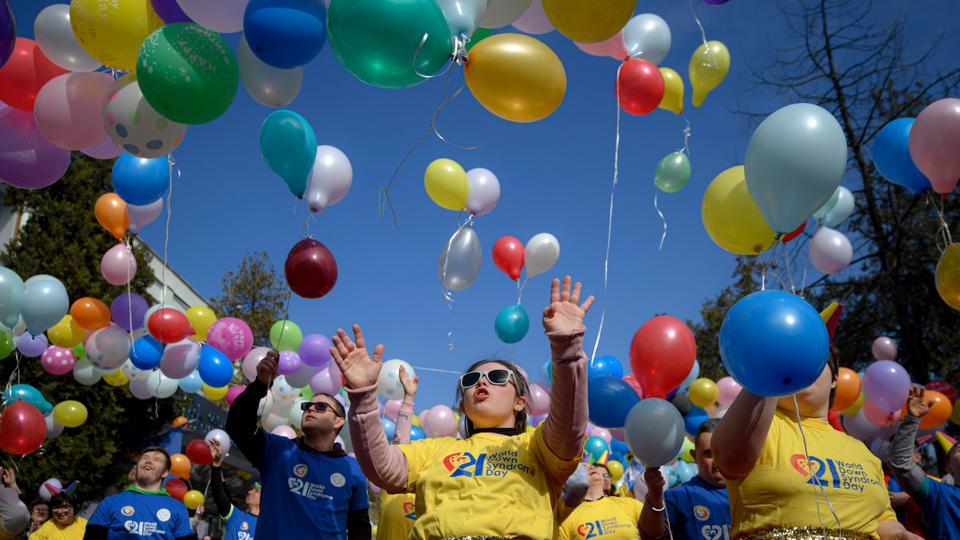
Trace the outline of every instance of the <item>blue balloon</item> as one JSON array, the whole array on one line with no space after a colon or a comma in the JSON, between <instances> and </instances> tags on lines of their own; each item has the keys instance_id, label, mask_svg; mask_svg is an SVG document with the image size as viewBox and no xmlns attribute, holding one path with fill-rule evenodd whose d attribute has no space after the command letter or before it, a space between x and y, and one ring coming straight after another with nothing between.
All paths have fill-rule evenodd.
<instances>
[{"instance_id":1,"label":"blue balloon","mask_svg":"<svg viewBox=\"0 0 960 540\"><path fill-rule=\"evenodd\" d=\"M164 346L158 341L150 335L146 335L135 340L130 353L130 360L136 368L143 370L148 370L156 368L159 364L162 357Z\"/></svg>"},{"instance_id":2,"label":"blue balloon","mask_svg":"<svg viewBox=\"0 0 960 540\"><path fill-rule=\"evenodd\" d=\"M497 316L495 322L495 332L498 338L502 341L509 344L516 343L524 338L529 329L529 318L523 306L519 304L515 304L502 309Z\"/></svg>"},{"instance_id":3,"label":"blue balloon","mask_svg":"<svg viewBox=\"0 0 960 540\"><path fill-rule=\"evenodd\" d=\"M28 332L32 335L39 335L60 321L67 312L70 306L68 295L64 286L59 280L48 275L35 280L39 276L35 276L25 282L26 288L22 301L21 315L27 326Z\"/></svg>"},{"instance_id":4,"label":"blue balloon","mask_svg":"<svg viewBox=\"0 0 960 540\"><path fill-rule=\"evenodd\" d=\"M877 170L884 178L893 183L907 188L918 193L923 192L931 188L930 182L916 166L909 153L909 135L915 118L899 118L887 124L877 133L872 146L872 156L874 164Z\"/></svg>"},{"instance_id":5,"label":"blue balloon","mask_svg":"<svg viewBox=\"0 0 960 540\"><path fill-rule=\"evenodd\" d=\"M588 378L610 376L619 378L623 378L623 370L621 362L613 356L604 356L596 358L588 364Z\"/></svg>"},{"instance_id":6,"label":"blue balloon","mask_svg":"<svg viewBox=\"0 0 960 540\"><path fill-rule=\"evenodd\" d=\"M691 411L688 415L684 416L684 428L687 433L692 436L696 436L697 433L701 424L709 419L708 413L702 409L692 405Z\"/></svg>"},{"instance_id":7,"label":"blue balloon","mask_svg":"<svg viewBox=\"0 0 960 540\"><path fill-rule=\"evenodd\" d=\"M227 355L212 346L204 345L201 349L200 354L198 370L201 380L209 386L216 388L220 388L229 384L233 377L234 371L234 367Z\"/></svg>"},{"instance_id":8,"label":"blue balloon","mask_svg":"<svg viewBox=\"0 0 960 540\"><path fill-rule=\"evenodd\" d=\"M641 399L629 384L617 377L599 377L588 380L588 404L590 420L593 424L607 428L616 428L623 427L630 409Z\"/></svg>"},{"instance_id":9,"label":"blue balloon","mask_svg":"<svg viewBox=\"0 0 960 540\"><path fill-rule=\"evenodd\" d=\"M700 367L699 363L696 358L690 372L678 388L677 391L687 391L694 380L699 379L700 371Z\"/></svg>"},{"instance_id":10,"label":"blue balloon","mask_svg":"<svg viewBox=\"0 0 960 540\"><path fill-rule=\"evenodd\" d=\"M690 463L680 460L674 467L675 472L681 484L689 481L698 475L698 468L696 464Z\"/></svg>"},{"instance_id":11,"label":"blue balloon","mask_svg":"<svg viewBox=\"0 0 960 540\"><path fill-rule=\"evenodd\" d=\"M624 455L630 453L629 447L626 442L620 441L614 438L610 442L610 447L613 454L620 455Z\"/></svg>"},{"instance_id":12,"label":"blue balloon","mask_svg":"<svg viewBox=\"0 0 960 540\"><path fill-rule=\"evenodd\" d=\"M198 372L195 370L185 377L181 378L178 383L181 390L187 393L199 393L202 389L202 380Z\"/></svg>"},{"instance_id":13,"label":"blue balloon","mask_svg":"<svg viewBox=\"0 0 960 540\"><path fill-rule=\"evenodd\" d=\"M244 35L253 53L266 64L279 68L288 69L307 64L320 53L326 39L326 9L320 0L251 0L247 6L244 14L243 27Z\"/></svg>"},{"instance_id":14,"label":"blue balloon","mask_svg":"<svg viewBox=\"0 0 960 540\"><path fill-rule=\"evenodd\" d=\"M16 384L11 386L8 392L3 393L4 399L4 407L19 400L22 400L36 407L44 416L53 410L53 405L47 401L39 390L28 384Z\"/></svg>"},{"instance_id":15,"label":"blue balloon","mask_svg":"<svg viewBox=\"0 0 960 540\"><path fill-rule=\"evenodd\" d=\"M13 53L15 47L16 37L16 25L14 16L11 8L7 0L0 0L0 68L4 65Z\"/></svg>"},{"instance_id":16,"label":"blue balloon","mask_svg":"<svg viewBox=\"0 0 960 540\"><path fill-rule=\"evenodd\" d=\"M584 453L589 457L589 462L595 463L602 459L604 453L609 453L609 446L603 438L595 436L592 436L587 439L584 449Z\"/></svg>"},{"instance_id":17,"label":"blue balloon","mask_svg":"<svg viewBox=\"0 0 960 540\"><path fill-rule=\"evenodd\" d=\"M726 371L746 389L755 394L766 397L774 397L791 395L807 387L817 380L824 368L829 354L829 338L826 327L817 310L799 296L782 291L759 291L740 299L728 312L722 324L719 337L720 354Z\"/></svg>"},{"instance_id":18,"label":"blue balloon","mask_svg":"<svg viewBox=\"0 0 960 540\"><path fill-rule=\"evenodd\" d=\"M289 189L296 197L301 198L306 190L308 178L312 170L317 150L317 141L315 133L309 122L299 114L288 110L280 110L272 113L265 119L260 129L260 144L261 152L271 170L280 176L287 184Z\"/></svg>"},{"instance_id":19,"label":"blue balloon","mask_svg":"<svg viewBox=\"0 0 960 540\"><path fill-rule=\"evenodd\" d=\"M6 267L0 267L0 322L12 329L17 324L20 317L22 306L24 296L26 292L26 286L24 282L18 274L12 270Z\"/></svg>"},{"instance_id":20,"label":"blue balloon","mask_svg":"<svg viewBox=\"0 0 960 540\"><path fill-rule=\"evenodd\" d=\"M541 367L540 371L540 375L542 380L547 381L548 385L552 383L552 362L548 359Z\"/></svg>"},{"instance_id":21,"label":"blue balloon","mask_svg":"<svg viewBox=\"0 0 960 540\"><path fill-rule=\"evenodd\" d=\"M413 441L421 440L426 438L424 431L420 428L416 426L411 426L410 440Z\"/></svg>"},{"instance_id":22,"label":"blue balloon","mask_svg":"<svg viewBox=\"0 0 960 540\"><path fill-rule=\"evenodd\" d=\"M383 426L384 432L388 441L392 442L394 440L396 433L396 422L392 419L388 417L384 416L381 420Z\"/></svg>"},{"instance_id":23,"label":"blue balloon","mask_svg":"<svg viewBox=\"0 0 960 540\"><path fill-rule=\"evenodd\" d=\"M166 157L148 158L139 157L123 152L115 162L112 171L112 181L114 190L120 198L129 204L137 206L148 205L160 199L167 193L170 183L170 164Z\"/></svg>"}]
</instances>

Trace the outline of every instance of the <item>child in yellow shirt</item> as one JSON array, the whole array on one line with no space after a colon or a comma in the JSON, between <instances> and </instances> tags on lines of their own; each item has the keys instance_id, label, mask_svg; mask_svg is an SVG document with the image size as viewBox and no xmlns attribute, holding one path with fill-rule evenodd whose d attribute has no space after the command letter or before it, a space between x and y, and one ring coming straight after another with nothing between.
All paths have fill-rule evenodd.
<instances>
[{"instance_id":1,"label":"child in yellow shirt","mask_svg":"<svg viewBox=\"0 0 960 540\"><path fill-rule=\"evenodd\" d=\"M640 537L639 522L643 504L632 497L616 496L616 489L612 487L610 474L605 464L598 464L587 465L589 486L583 500L572 509L560 525L556 536L557 540L585 540L595 538L606 540L635 540Z\"/></svg>"}]
</instances>

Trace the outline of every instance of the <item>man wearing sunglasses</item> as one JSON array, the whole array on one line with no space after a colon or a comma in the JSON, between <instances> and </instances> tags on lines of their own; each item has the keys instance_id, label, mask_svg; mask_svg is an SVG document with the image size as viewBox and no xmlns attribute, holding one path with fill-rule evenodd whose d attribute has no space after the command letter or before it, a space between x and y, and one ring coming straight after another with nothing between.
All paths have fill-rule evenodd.
<instances>
[{"instance_id":1,"label":"man wearing sunglasses","mask_svg":"<svg viewBox=\"0 0 960 540\"><path fill-rule=\"evenodd\" d=\"M366 481L357 463L335 441L344 424L345 412L343 406L335 397L320 393L302 405L302 436L294 440L264 432L257 425L257 408L277 373L279 355L271 350L257 367L257 377L233 403L227 417L226 430L247 459L259 470L262 482L260 513L256 527L256 536L260 538L311 538L323 540L367 540L371 538Z\"/></svg>"}]
</instances>

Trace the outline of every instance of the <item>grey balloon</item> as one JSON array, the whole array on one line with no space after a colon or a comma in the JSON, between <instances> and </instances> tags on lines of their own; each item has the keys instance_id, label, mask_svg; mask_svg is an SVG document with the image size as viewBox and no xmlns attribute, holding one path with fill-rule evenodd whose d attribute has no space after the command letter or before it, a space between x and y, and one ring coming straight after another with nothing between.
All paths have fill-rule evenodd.
<instances>
[{"instance_id":1,"label":"grey balloon","mask_svg":"<svg viewBox=\"0 0 960 540\"><path fill-rule=\"evenodd\" d=\"M672 40L671 31L665 20L654 14L647 13L633 16L623 28L623 40L630 57L648 60L654 64L659 65L667 55L671 47Z\"/></svg>"},{"instance_id":2,"label":"grey balloon","mask_svg":"<svg viewBox=\"0 0 960 540\"><path fill-rule=\"evenodd\" d=\"M21 314L31 335L37 335L45 331L60 321L67 312L70 306L68 295L62 283L54 278L33 282L27 285L23 301Z\"/></svg>"},{"instance_id":3,"label":"grey balloon","mask_svg":"<svg viewBox=\"0 0 960 540\"><path fill-rule=\"evenodd\" d=\"M482 261L482 247L478 235L471 227L467 226L458 230L443 247L439 260L438 269L440 280L444 287L456 291L463 290L470 286L479 274Z\"/></svg>"},{"instance_id":4,"label":"grey balloon","mask_svg":"<svg viewBox=\"0 0 960 540\"><path fill-rule=\"evenodd\" d=\"M90 56L79 44L72 29L70 21L70 6L66 4L53 4L43 9L37 16L34 23L34 34L42 52L53 62L62 68L71 71L94 71L100 67L101 63Z\"/></svg>"},{"instance_id":5,"label":"grey balloon","mask_svg":"<svg viewBox=\"0 0 960 540\"><path fill-rule=\"evenodd\" d=\"M276 108L285 106L294 100L300 92L303 76L303 69L299 67L288 69L276 68L265 63L254 55L244 37L241 37L238 47L237 55L240 79L250 96L256 101L266 106Z\"/></svg>"},{"instance_id":6,"label":"grey balloon","mask_svg":"<svg viewBox=\"0 0 960 540\"><path fill-rule=\"evenodd\" d=\"M668 464L678 456L683 445L685 434L683 418L675 407L667 401L659 398L647 398L634 405L628 414L624 428L628 444L635 457L646 467L658 467Z\"/></svg>"},{"instance_id":7,"label":"grey balloon","mask_svg":"<svg viewBox=\"0 0 960 540\"><path fill-rule=\"evenodd\" d=\"M19 320L26 287L20 276L12 270L6 267L0 267L0 323L8 327L14 327Z\"/></svg>"},{"instance_id":8,"label":"grey balloon","mask_svg":"<svg viewBox=\"0 0 960 540\"><path fill-rule=\"evenodd\" d=\"M487 5L480 22L479 26L487 28L499 28L508 25L522 16L530 6L533 0L487 0Z\"/></svg>"}]
</instances>

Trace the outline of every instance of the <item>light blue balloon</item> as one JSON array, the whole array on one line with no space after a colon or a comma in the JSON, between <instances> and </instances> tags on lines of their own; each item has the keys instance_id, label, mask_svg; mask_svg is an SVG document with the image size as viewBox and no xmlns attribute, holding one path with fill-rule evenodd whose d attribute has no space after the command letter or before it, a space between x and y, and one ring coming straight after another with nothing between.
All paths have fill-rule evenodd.
<instances>
[{"instance_id":1,"label":"light blue balloon","mask_svg":"<svg viewBox=\"0 0 960 540\"><path fill-rule=\"evenodd\" d=\"M178 382L180 388L183 392L196 394L202 391L202 380L198 372L195 370L185 377L181 378Z\"/></svg>"},{"instance_id":2,"label":"light blue balloon","mask_svg":"<svg viewBox=\"0 0 960 540\"><path fill-rule=\"evenodd\" d=\"M839 199L841 186L837 188L837 189L827 202L822 206L815 212L814 211L813 217L818 221L822 220L836 205Z\"/></svg>"},{"instance_id":3,"label":"light blue balloon","mask_svg":"<svg viewBox=\"0 0 960 540\"><path fill-rule=\"evenodd\" d=\"M317 140L313 128L305 118L295 112L287 110L280 110L272 113L264 120L260 130L260 146L262 154L269 167L286 182L290 190L296 197L301 198L306 190L307 182L313 166L317 151Z\"/></svg>"},{"instance_id":4,"label":"light blue balloon","mask_svg":"<svg viewBox=\"0 0 960 540\"><path fill-rule=\"evenodd\" d=\"M0 321L7 327L12 328L16 325L19 319L24 296L26 291L25 284L19 275L12 270L6 267L0 267Z\"/></svg>"},{"instance_id":5,"label":"light blue balloon","mask_svg":"<svg viewBox=\"0 0 960 540\"><path fill-rule=\"evenodd\" d=\"M697 465L680 460L674 467L675 472L681 484L688 482L698 474L698 469Z\"/></svg>"},{"instance_id":6,"label":"light blue balloon","mask_svg":"<svg viewBox=\"0 0 960 540\"><path fill-rule=\"evenodd\" d=\"M590 436L585 443L584 452L588 457L591 463L595 463L599 462L605 453L609 454L609 447L607 442L603 438L596 436Z\"/></svg>"},{"instance_id":7,"label":"light blue balloon","mask_svg":"<svg viewBox=\"0 0 960 540\"><path fill-rule=\"evenodd\" d=\"M28 384L17 384L11 386L10 390L4 393L4 407L18 400L22 400L35 406L44 416L53 410L53 405L47 401L39 390Z\"/></svg>"},{"instance_id":8,"label":"light blue balloon","mask_svg":"<svg viewBox=\"0 0 960 540\"><path fill-rule=\"evenodd\" d=\"M426 438L425 432L420 428L416 426L411 426L410 440L413 441L422 440Z\"/></svg>"},{"instance_id":9,"label":"light blue balloon","mask_svg":"<svg viewBox=\"0 0 960 540\"><path fill-rule=\"evenodd\" d=\"M914 118L899 118L885 125L875 137L872 147L872 154L873 162L877 170L884 178L893 183L907 188L918 193L925 191L931 188L930 182L916 166L909 152L909 134L915 120Z\"/></svg>"},{"instance_id":10,"label":"light blue balloon","mask_svg":"<svg viewBox=\"0 0 960 540\"><path fill-rule=\"evenodd\" d=\"M678 388L677 391L682 391L684 392L688 390L693 381L699 378L700 371L700 367L699 363L696 358L694 364L690 372Z\"/></svg>"},{"instance_id":11,"label":"light blue balloon","mask_svg":"<svg viewBox=\"0 0 960 540\"><path fill-rule=\"evenodd\" d=\"M832 228L836 228L850 217L855 209L855 201L852 192L844 186L840 186L837 191L837 199L835 204L832 209L818 219L822 225Z\"/></svg>"},{"instance_id":12,"label":"light blue balloon","mask_svg":"<svg viewBox=\"0 0 960 540\"><path fill-rule=\"evenodd\" d=\"M43 279L31 282L27 287L23 299L23 304L21 314L31 335L37 335L45 331L60 321L69 309L69 298L63 285L58 279L50 277L49 279Z\"/></svg>"},{"instance_id":13,"label":"light blue balloon","mask_svg":"<svg viewBox=\"0 0 960 540\"><path fill-rule=\"evenodd\" d=\"M495 322L495 331L498 338L502 341L509 344L516 343L524 338L529 329L529 318L525 310L521 304L515 304L507 307L501 310L497 316Z\"/></svg>"},{"instance_id":14,"label":"light blue balloon","mask_svg":"<svg viewBox=\"0 0 960 540\"><path fill-rule=\"evenodd\" d=\"M487 0L437 0L437 3L443 12L445 18L450 29L452 36L457 37L463 36L470 37L476 29L487 5Z\"/></svg>"},{"instance_id":15,"label":"light blue balloon","mask_svg":"<svg viewBox=\"0 0 960 540\"><path fill-rule=\"evenodd\" d=\"M839 185L847 164L847 145L843 131L836 119L826 110L814 104L800 103L783 107L766 118L754 132L749 143L744 164L748 190L770 227L778 233L786 233L794 230L829 200Z\"/></svg>"},{"instance_id":16,"label":"light blue balloon","mask_svg":"<svg viewBox=\"0 0 960 540\"><path fill-rule=\"evenodd\" d=\"M383 426L384 432L388 441L392 442L394 440L396 433L396 422L392 419L388 417L382 417L381 420Z\"/></svg>"}]
</instances>

